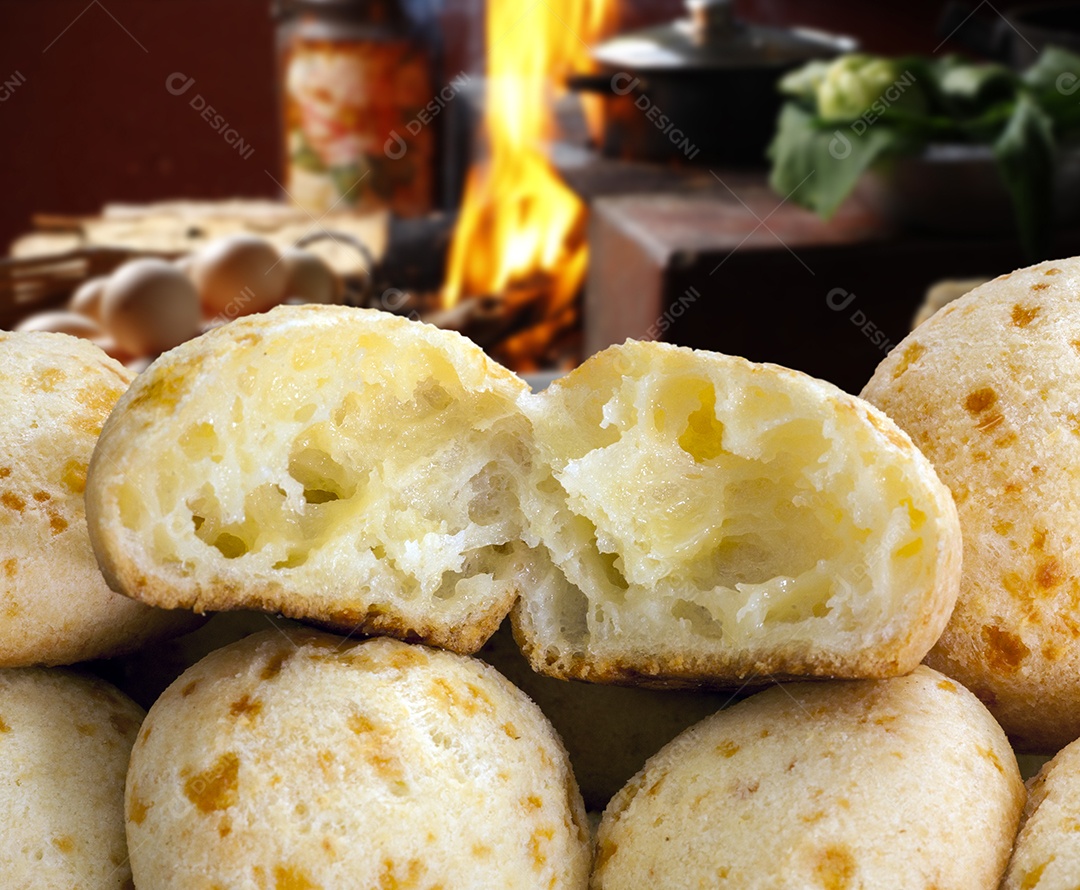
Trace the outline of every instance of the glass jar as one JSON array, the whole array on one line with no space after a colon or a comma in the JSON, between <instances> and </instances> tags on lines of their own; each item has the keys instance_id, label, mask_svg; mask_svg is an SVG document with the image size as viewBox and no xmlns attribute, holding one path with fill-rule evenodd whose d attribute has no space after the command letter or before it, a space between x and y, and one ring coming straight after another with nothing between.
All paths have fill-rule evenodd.
<instances>
[{"instance_id":1,"label":"glass jar","mask_svg":"<svg viewBox=\"0 0 1080 890\"><path fill-rule=\"evenodd\" d=\"M276 5L284 145L285 189L290 200L313 213L349 209L360 211L387 208L403 217L430 212L434 200L436 132L418 116L432 97L432 67L429 53L409 22L399 0L286 0Z\"/></svg>"}]
</instances>

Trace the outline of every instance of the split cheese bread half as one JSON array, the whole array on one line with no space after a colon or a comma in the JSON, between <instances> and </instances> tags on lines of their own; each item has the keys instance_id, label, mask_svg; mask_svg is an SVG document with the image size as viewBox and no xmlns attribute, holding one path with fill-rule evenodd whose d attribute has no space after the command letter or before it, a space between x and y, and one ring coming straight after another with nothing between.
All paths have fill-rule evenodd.
<instances>
[{"instance_id":1,"label":"split cheese bread half","mask_svg":"<svg viewBox=\"0 0 1080 890\"><path fill-rule=\"evenodd\" d=\"M531 427L518 402L527 385L459 334L373 310L321 305L286 306L234 321L166 353L136 380L107 421L90 466L85 497L92 544L110 586L147 604L198 611L248 609L278 612L347 633L386 634L469 653L478 649L500 624L532 569L532 556L521 542L522 521L517 488L531 458Z\"/></svg>"},{"instance_id":2,"label":"split cheese bread half","mask_svg":"<svg viewBox=\"0 0 1080 890\"><path fill-rule=\"evenodd\" d=\"M953 609L959 586L961 542L957 514L950 493L906 434L876 408L826 383L790 369L665 344L629 341L595 356L528 402L538 446L537 468L527 505L532 535L549 549L553 566L545 584L528 588L514 610L515 635L536 671L566 678L660 686L707 684L733 686L785 676L880 678L909 673L937 640Z\"/></svg>"}]
</instances>

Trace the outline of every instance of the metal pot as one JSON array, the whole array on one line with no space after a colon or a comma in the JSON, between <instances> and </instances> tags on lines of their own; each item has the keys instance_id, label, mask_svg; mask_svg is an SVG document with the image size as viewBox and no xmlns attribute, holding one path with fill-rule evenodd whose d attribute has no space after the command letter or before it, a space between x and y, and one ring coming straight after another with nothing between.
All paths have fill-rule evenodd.
<instances>
[{"instance_id":1,"label":"metal pot","mask_svg":"<svg viewBox=\"0 0 1080 890\"><path fill-rule=\"evenodd\" d=\"M637 160L713 163L763 163L782 100L776 86L782 75L812 59L832 57L858 48L854 39L801 28L786 29L745 24L734 17L731 0L687 0L688 17L657 27L620 36L593 48L592 55L601 72L569 79L571 89L601 93L605 98L603 135L600 148L605 155Z\"/></svg>"}]
</instances>

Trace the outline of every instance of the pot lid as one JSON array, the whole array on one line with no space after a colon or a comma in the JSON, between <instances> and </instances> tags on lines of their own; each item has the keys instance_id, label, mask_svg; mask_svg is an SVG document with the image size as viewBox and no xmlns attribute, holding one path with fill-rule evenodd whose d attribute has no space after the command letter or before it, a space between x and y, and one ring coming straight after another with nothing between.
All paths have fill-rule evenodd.
<instances>
[{"instance_id":1,"label":"pot lid","mask_svg":"<svg viewBox=\"0 0 1080 890\"><path fill-rule=\"evenodd\" d=\"M733 0L685 0L689 16L663 25L618 36L593 48L592 57L602 64L639 70L688 70L788 66L815 58L826 57L857 50L857 43L853 38L802 28L786 28L752 25L740 21L733 15Z\"/></svg>"}]
</instances>

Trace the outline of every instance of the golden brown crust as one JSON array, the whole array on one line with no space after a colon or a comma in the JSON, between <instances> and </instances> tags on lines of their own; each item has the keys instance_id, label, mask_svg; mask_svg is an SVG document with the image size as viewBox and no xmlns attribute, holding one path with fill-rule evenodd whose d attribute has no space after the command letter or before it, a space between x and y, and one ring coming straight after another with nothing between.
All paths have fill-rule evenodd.
<instances>
[{"instance_id":1,"label":"golden brown crust","mask_svg":"<svg viewBox=\"0 0 1080 890\"><path fill-rule=\"evenodd\" d=\"M1080 309L1075 298L1080 285L1080 259L1045 262L992 280L938 312L896 347L868 383L863 395L891 415L925 452L955 496L963 531L964 569L957 608L926 663L960 680L986 703L1020 750L1049 754L1080 735L1080 491L1075 470L1080 461L1080 415L1070 382L1080 376Z\"/></svg>"}]
</instances>

